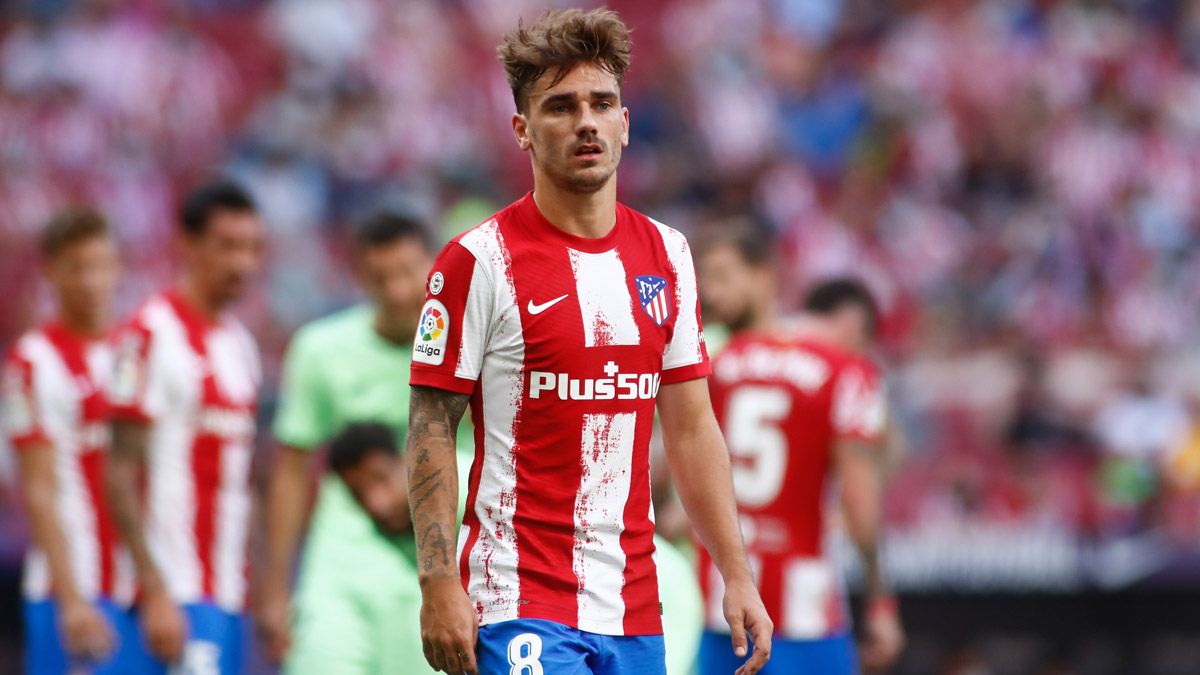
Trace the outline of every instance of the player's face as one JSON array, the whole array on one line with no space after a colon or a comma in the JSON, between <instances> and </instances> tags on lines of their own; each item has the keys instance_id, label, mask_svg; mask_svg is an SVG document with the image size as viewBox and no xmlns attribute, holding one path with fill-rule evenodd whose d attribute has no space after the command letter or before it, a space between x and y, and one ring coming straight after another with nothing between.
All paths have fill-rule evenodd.
<instances>
[{"instance_id":1,"label":"player's face","mask_svg":"<svg viewBox=\"0 0 1200 675\"><path fill-rule=\"evenodd\" d=\"M47 263L46 272L48 278L54 287L64 314L94 322L103 318L108 309L120 272L120 265L115 245L108 237L96 236L73 243L57 254Z\"/></svg>"},{"instance_id":2,"label":"player's face","mask_svg":"<svg viewBox=\"0 0 1200 675\"><path fill-rule=\"evenodd\" d=\"M357 465L342 471L340 475L355 499L382 532L393 534L406 530L409 526L409 515L404 464L398 456L386 451L369 452Z\"/></svg>"},{"instance_id":3,"label":"player's face","mask_svg":"<svg viewBox=\"0 0 1200 675\"><path fill-rule=\"evenodd\" d=\"M361 261L361 283L380 311L390 318L412 321L418 316L425 297L425 287L426 277L432 264L432 258L422 243L414 239L402 239L397 241L367 248L363 251Z\"/></svg>"},{"instance_id":4,"label":"player's face","mask_svg":"<svg viewBox=\"0 0 1200 675\"><path fill-rule=\"evenodd\" d=\"M235 301L243 296L249 283L260 267L265 247L264 227L259 217L250 211L217 210L211 215L209 224L202 234L185 237L185 254L190 272L208 294L224 305Z\"/></svg>"},{"instance_id":5,"label":"player's face","mask_svg":"<svg viewBox=\"0 0 1200 675\"><path fill-rule=\"evenodd\" d=\"M755 319L754 312L764 295L770 293L771 278L766 268L750 265L732 244L718 244L707 250L698 258L698 283L705 318L718 322L736 330L746 327Z\"/></svg>"},{"instance_id":6,"label":"player's face","mask_svg":"<svg viewBox=\"0 0 1200 675\"><path fill-rule=\"evenodd\" d=\"M513 115L513 127L520 148L530 151L535 170L563 189L586 193L598 191L609 183L620 161L622 148L628 144L629 111L622 107L616 77L594 63L577 64L561 81L551 85L557 72L548 70L533 86L526 113Z\"/></svg>"}]
</instances>

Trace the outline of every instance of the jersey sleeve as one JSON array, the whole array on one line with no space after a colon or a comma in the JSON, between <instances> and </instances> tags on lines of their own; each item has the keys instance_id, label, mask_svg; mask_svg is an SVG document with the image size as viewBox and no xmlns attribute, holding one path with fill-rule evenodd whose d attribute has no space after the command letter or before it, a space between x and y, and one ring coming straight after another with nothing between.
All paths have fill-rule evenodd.
<instances>
[{"instance_id":1,"label":"jersey sleeve","mask_svg":"<svg viewBox=\"0 0 1200 675\"><path fill-rule=\"evenodd\" d=\"M5 360L3 371L0 375L0 395L3 401L0 416L4 435L15 449L19 451L50 442L45 429L38 401L36 376L33 362L14 351Z\"/></svg>"},{"instance_id":2,"label":"jersey sleeve","mask_svg":"<svg viewBox=\"0 0 1200 675\"><path fill-rule=\"evenodd\" d=\"M440 254L428 277L426 302L422 308L414 341L410 384L428 386L464 394L473 393L488 348L495 311L496 299L489 269L461 244L452 241Z\"/></svg>"},{"instance_id":3,"label":"jersey sleeve","mask_svg":"<svg viewBox=\"0 0 1200 675\"><path fill-rule=\"evenodd\" d=\"M113 375L109 389L110 414L113 419L149 423L167 409L166 374L154 332L138 320L121 329L115 340L115 358Z\"/></svg>"},{"instance_id":4,"label":"jersey sleeve","mask_svg":"<svg viewBox=\"0 0 1200 675\"><path fill-rule=\"evenodd\" d=\"M333 434L332 408L328 399L329 395L328 388L322 372L319 350L312 334L301 330L293 340L286 353L281 378L279 407L273 423L273 434L280 443L303 450L314 450Z\"/></svg>"},{"instance_id":5,"label":"jersey sleeve","mask_svg":"<svg viewBox=\"0 0 1200 675\"><path fill-rule=\"evenodd\" d=\"M664 352L662 384L671 384L708 376L712 371L703 335L696 277L693 260L686 239L679 233L672 231L674 237L664 237L668 254L675 269L679 312L674 328Z\"/></svg>"},{"instance_id":6,"label":"jersey sleeve","mask_svg":"<svg viewBox=\"0 0 1200 675\"><path fill-rule=\"evenodd\" d=\"M835 435L839 438L860 440L871 443L879 443L883 438L887 419L886 404L886 394L879 371L875 366L865 361L855 361L843 367L839 372L834 384L831 416Z\"/></svg>"}]
</instances>

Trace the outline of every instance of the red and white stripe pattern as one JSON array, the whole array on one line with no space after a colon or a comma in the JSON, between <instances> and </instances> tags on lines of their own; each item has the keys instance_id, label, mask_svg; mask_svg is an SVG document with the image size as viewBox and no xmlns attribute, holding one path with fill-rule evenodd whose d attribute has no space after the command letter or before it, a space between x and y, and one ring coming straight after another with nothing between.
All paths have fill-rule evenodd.
<instances>
[{"instance_id":1,"label":"red and white stripe pattern","mask_svg":"<svg viewBox=\"0 0 1200 675\"><path fill-rule=\"evenodd\" d=\"M685 240L678 234L620 205L613 234L598 240L574 238L546 222L528 196L446 246L430 274L441 274L442 283L428 298L447 307L448 323L444 358L414 359L411 383L470 394L476 446L459 549L463 582L484 625L518 618L541 618L595 633L618 635L661 633L649 484L649 445L657 387L707 375L708 362L699 331L694 276ZM640 307L634 276L659 275L694 304L676 306L662 326Z\"/></svg>"},{"instance_id":2,"label":"red and white stripe pattern","mask_svg":"<svg viewBox=\"0 0 1200 675\"><path fill-rule=\"evenodd\" d=\"M254 415L261 378L258 351L252 337L233 317L209 321L177 294L169 292L150 298L118 338L116 374L110 396L114 417L143 422L151 426L151 444L148 450L146 533L151 552L175 601L182 603L210 602L231 613L242 610L246 593L246 548L251 502L249 475L255 435Z\"/></svg>"},{"instance_id":3,"label":"red and white stripe pattern","mask_svg":"<svg viewBox=\"0 0 1200 675\"><path fill-rule=\"evenodd\" d=\"M104 497L103 477L109 444L106 401L103 391L112 368L112 353L106 341L87 340L53 323L20 337L6 361L2 382L3 393L4 433L18 452L47 446L55 455L57 517L69 550L74 585L85 599L105 598L127 605L133 597L133 577L130 562L119 547ZM23 588L26 599L36 601L44 600L55 593L45 553L35 545L27 554Z\"/></svg>"}]
</instances>

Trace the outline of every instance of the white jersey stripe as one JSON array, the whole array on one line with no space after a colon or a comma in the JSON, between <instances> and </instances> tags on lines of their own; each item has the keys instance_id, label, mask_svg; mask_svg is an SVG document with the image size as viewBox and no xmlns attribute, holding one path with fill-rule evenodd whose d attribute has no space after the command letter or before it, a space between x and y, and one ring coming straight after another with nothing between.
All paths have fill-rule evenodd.
<instances>
[{"instance_id":1,"label":"white jersey stripe","mask_svg":"<svg viewBox=\"0 0 1200 675\"><path fill-rule=\"evenodd\" d=\"M672 339L667 345L664 353L663 366L665 370L697 364L704 360L702 337L697 314L694 309L698 306L698 295L694 265L686 238L679 232L657 221L653 221L661 235L667 255L675 271L677 280L675 292L670 299L672 303L670 310L678 313Z\"/></svg>"},{"instance_id":2,"label":"white jersey stripe","mask_svg":"<svg viewBox=\"0 0 1200 675\"><path fill-rule=\"evenodd\" d=\"M462 352L470 348L481 363L480 382L483 406L486 413L483 460L475 502L475 514L480 523L479 532L468 558L470 573L468 593L481 607L481 620L485 623L516 619L519 611L520 585L518 574L519 546L513 521L517 507L516 484L515 428L524 391L523 373L524 345L520 314L509 266L510 258L497 224L494 219L467 234L459 241L480 262L490 263L476 268L495 292L487 297L498 304L493 310L494 333L489 341L471 345L464 342ZM511 356L483 359L483 345L490 343L514 346L502 353ZM460 530L460 547L464 546L470 534L467 528ZM478 290L473 279L472 292Z\"/></svg>"},{"instance_id":3,"label":"white jersey stripe","mask_svg":"<svg viewBox=\"0 0 1200 675\"><path fill-rule=\"evenodd\" d=\"M814 639L826 637L829 633L828 609L833 599L832 595L835 591L834 577L830 567L825 560L796 559L787 564L783 572L783 585L782 632L793 639Z\"/></svg>"},{"instance_id":4,"label":"white jersey stripe","mask_svg":"<svg viewBox=\"0 0 1200 675\"><path fill-rule=\"evenodd\" d=\"M578 580L578 625L581 630L613 635L623 635L624 604L622 600L623 572L626 562L620 539L624 529L623 512L630 492L632 460L637 413L585 414L582 435L582 477L574 508L575 540L573 555L573 568Z\"/></svg>"},{"instance_id":5,"label":"white jersey stripe","mask_svg":"<svg viewBox=\"0 0 1200 675\"><path fill-rule=\"evenodd\" d=\"M626 279L626 272L616 249L593 255L568 248L584 329L585 347L617 345L639 345L640 338L631 295L626 286L614 281Z\"/></svg>"}]
</instances>

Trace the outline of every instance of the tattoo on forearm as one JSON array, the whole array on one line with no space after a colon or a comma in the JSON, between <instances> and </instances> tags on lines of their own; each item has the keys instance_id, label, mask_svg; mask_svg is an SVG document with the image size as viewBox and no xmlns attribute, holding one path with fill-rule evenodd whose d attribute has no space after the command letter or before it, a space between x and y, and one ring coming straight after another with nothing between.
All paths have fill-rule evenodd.
<instances>
[{"instance_id":1,"label":"tattoo on forearm","mask_svg":"<svg viewBox=\"0 0 1200 675\"><path fill-rule=\"evenodd\" d=\"M410 500L414 509L420 508L428 501L430 497L436 494L443 489L445 485L442 479L442 469L435 469L429 474L415 483L410 488Z\"/></svg>"},{"instance_id":2,"label":"tattoo on forearm","mask_svg":"<svg viewBox=\"0 0 1200 675\"><path fill-rule=\"evenodd\" d=\"M112 426L111 454L106 482L110 513L121 537L130 553L140 578L144 582L155 573L142 527L142 517L137 488L138 470L144 459L149 436L148 430L142 425L119 422Z\"/></svg>"},{"instance_id":3,"label":"tattoo on forearm","mask_svg":"<svg viewBox=\"0 0 1200 675\"><path fill-rule=\"evenodd\" d=\"M409 497L421 571L428 574L453 574L454 543L448 533L453 532L455 516L455 431L469 400L468 396L426 387L413 386L410 402L410 414L406 446L409 459Z\"/></svg>"},{"instance_id":4,"label":"tattoo on forearm","mask_svg":"<svg viewBox=\"0 0 1200 675\"><path fill-rule=\"evenodd\" d=\"M424 571L431 572L440 567L448 567L453 565L453 558L451 552L453 548L453 544L440 524L434 523L426 527L420 538L423 542L422 548L422 564Z\"/></svg>"}]
</instances>

